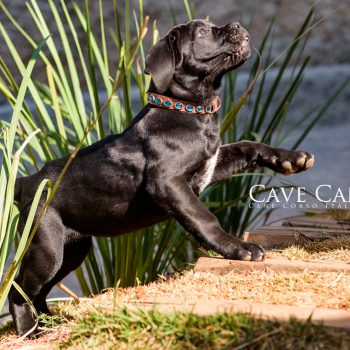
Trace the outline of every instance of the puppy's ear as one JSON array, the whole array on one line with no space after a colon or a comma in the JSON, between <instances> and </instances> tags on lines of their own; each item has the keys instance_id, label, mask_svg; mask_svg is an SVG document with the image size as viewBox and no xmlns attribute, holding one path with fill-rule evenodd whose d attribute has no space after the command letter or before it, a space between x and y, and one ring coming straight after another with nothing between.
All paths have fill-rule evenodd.
<instances>
[{"instance_id":1,"label":"puppy's ear","mask_svg":"<svg viewBox=\"0 0 350 350\"><path fill-rule=\"evenodd\" d=\"M176 39L172 32L168 34L168 35L157 42L149 51L146 57L145 64L145 73L151 75L154 84L156 88L158 93L164 93L168 88L174 74L175 68L175 58L174 47Z\"/></svg>"}]
</instances>

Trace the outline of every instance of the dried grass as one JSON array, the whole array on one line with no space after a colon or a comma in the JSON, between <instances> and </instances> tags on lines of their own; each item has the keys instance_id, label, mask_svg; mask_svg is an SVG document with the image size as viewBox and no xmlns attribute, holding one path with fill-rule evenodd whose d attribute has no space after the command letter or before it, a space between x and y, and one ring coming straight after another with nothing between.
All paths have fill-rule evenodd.
<instances>
[{"instance_id":1,"label":"dried grass","mask_svg":"<svg viewBox=\"0 0 350 350\"><path fill-rule=\"evenodd\" d=\"M285 258L289 260L316 261L334 261L341 262L350 263L350 239L345 237L344 238L330 239L325 240L320 242L314 242L306 243L302 245L294 246L281 250L282 249L275 249L268 252L267 255L270 258Z\"/></svg>"},{"instance_id":2,"label":"dried grass","mask_svg":"<svg viewBox=\"0 0 350 350\"><path fill-rule=\"evenodd\" d=\"M107 310L113 310L116 306L124 304L132 304L140 300L161 297L179 298L186 300L227 300L231 301L242 300L259 303L297 305L305 305L326 308L350 310L350 274L348 273L306 271L299 273L276 272L269 270L263 271L252 271L239 273L232 272L224 276L218 276L211 273L188 271L180 275L172 277L165 281L154 282L147 285L120 289L116 290L111 289L93 299L86 299L81 301L77 309L75 305L67 304L60 311L75 318L100 308Z\"/></svg>"},{"instance_id":3,"label":"dried grass","mask_svg":"<svg viewBox=\"0 0 350 350\"><path fill-rule=\"evenodd\" d=\"M224 276L218 276L211 273L188 271L167 279L162 278L158 281L147 285L108 291L99 295L92 301L88 299L82 301L78 310L66 304L64 311L73 316L77 314L88 312L91 307L111 308L115 304L132 303L146 298L165 297L201 300L248 300L253 302L264 303L294 305L306 305L318 307L350 310L350 274L341 272L319 272L308 271L291 273L287 272L276 272L267 269L266 271L232 272ZM291 260L318 261L339 261L350 263L350 238L308 243L302 246L294 246L281 250L274 250L267 253L269 258L283 258Z\"/></svg>"},{"instance_id":4,"label":"dried grass","mask_svg":"<svg viewBox=\"0 0 350 350\"><path fill-rule=\"evenodd\" d=\"M0 350L15 350L19 349L24 350L47 350L55 348L55 343L67 340L71 331L67 323L66 325L60 325L53 328L47 328L43 327L43 334L37 339L29 340L27 339L23 340L17 337L15 330L11 329L0 334Z\"/></svg>"}]
</instances>

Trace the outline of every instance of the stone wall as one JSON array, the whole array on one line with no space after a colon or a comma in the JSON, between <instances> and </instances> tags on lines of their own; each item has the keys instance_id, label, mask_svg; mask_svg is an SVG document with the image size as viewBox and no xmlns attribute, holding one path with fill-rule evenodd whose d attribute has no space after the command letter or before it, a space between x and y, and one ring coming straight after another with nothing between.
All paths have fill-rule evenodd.
<instances>
[{"instance_id":1,"label":"stone wall","mask_svg":"<svg viewBox=\"0 0 350 350\"><path fill-rule=\"evenodd\" d=\"M209 15L210 20L218 24L225 24L233 20L241 19L242 24L248 25L253 15L253 22L251 30L252 45L258 45L272 18L276 18L276 45L273 51L277 54L288 45L305 18L310 8L315 1L311 0L224 0L206 1L194 0L196 17L203 18ZM316 8L315 19L331 14L318 26L312 32L306 53L312 55L312 64L323 64L350 63L350 0L320 0ZM147 9L153 18L157 18L157 22L164 33L170 21L164 16L159 16L158 6ZM180 5L176 12L180 21L186 20L186 14L182 6ZM162 6L162 13L167 12L167 1L163 1ZM182 4L182 1L173 1L172 4ZM336 13L330 14L338 8L341 8Z\"/></svg>"},{"instance_id":2,"label":"stone wall","mask_svg":"<svg viewBox=\"0 0 350 350\"><path fill-rule=\"evenodd\" d=\"M277 55L283 48L287 46L301 24L314 0L217 0L213 1L193 0L197 19L209 16L210 20L217 24L225 24L230 21L239 20L246 26L253 15L254 18L251 33L253 45L258 45L272 18L276 18L276 43L273 54ZM350 63L350 7L349 0L320 0L316 10L316 18L320 18L342 6L341 10L328 16L312 33L309 44L306 49L306 54L312 54L312 65L344 63ZM167 0L157 2L148 0L144 0L144 13L150 15L151 21L156 20L161 34L164 35L173 24L173 19L175 14L177 22L187 21L186 11L182 0ZM38 42L41 38L26 7L25 0L8 0L4 2L13 16L30 34ZM14 28L1 9L0 12L0 20L6 28L10 29L11 38L18 49L25 62L27 62L32 53L32 48L26 41ZM52 18L50 7L47 0L37 0L49 24L53 37L57 39L57 30ZM113 10L113 0L103 0L103 5L108 31L115 29ZM90 0L91 20L96 33L98 33L99 23L98 0ZM0 56L4 58L6 62L11 62L10 56L5 45L0 45ZM119 0L119 10L122 18L124 14L124 3ZM72 1L66 1L67 8L73 13ZM112 50L111 60L116 63L117 59ZM133 6L137 9L138 0L132 0ZM39 65L36 70L37 74L43 71ZM77 0L78 4L83 8L83 0ZM80 32L80 38L84 41L84 34Z\"/></svg>"}]
</instances>

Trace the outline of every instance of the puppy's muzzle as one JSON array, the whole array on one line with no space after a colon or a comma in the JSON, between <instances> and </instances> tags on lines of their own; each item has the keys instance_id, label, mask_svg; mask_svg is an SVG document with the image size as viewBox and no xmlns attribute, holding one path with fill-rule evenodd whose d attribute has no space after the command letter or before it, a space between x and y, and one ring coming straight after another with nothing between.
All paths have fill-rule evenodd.
<instances>
[{"instance_id":1,"label":"puppy's muzzle","mask_svg":"<svg viewBox=\"0 0 350 350\"><path fill-rule=\"evenodd\" d=\"M227 34L226 39L230 45L232 50L235 57L234 61L237 63L245 61L249 57L251 53L250 42L250 36L247 30L241 26L239 22L232 22L234 23L227 24L224 28Z\"/></svg>"},{"instance_id":2,"label":"puppy's muzzle","mask_svg":"<svg viewBox=\"0 0 350 350\"><path fill-rule=\"evenodd\" d=\"M225 29L227 33L227 39L230 43L235 44L240 44L244 45L249 44L250 38L250 36L247 30L242 27L239 22L234 22L225 26Z\"/></svg>"}]
</instances>

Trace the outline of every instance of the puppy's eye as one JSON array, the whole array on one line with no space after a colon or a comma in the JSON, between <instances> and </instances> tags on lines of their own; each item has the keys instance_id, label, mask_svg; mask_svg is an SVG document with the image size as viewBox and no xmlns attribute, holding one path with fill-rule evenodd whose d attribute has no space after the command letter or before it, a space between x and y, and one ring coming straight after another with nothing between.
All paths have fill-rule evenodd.
<instances>
[{"instance_id":1,"label":"puppy's eye","mask_svg":"<svg viewBox=\"0 0 350 350\"><path fill-rule=\"evenodd\" d=\"M201 27L203 28L200 28L198 32L199 36L204 36L208 34L209 30L205 28Z\"/></svg>"}]
</instances>

